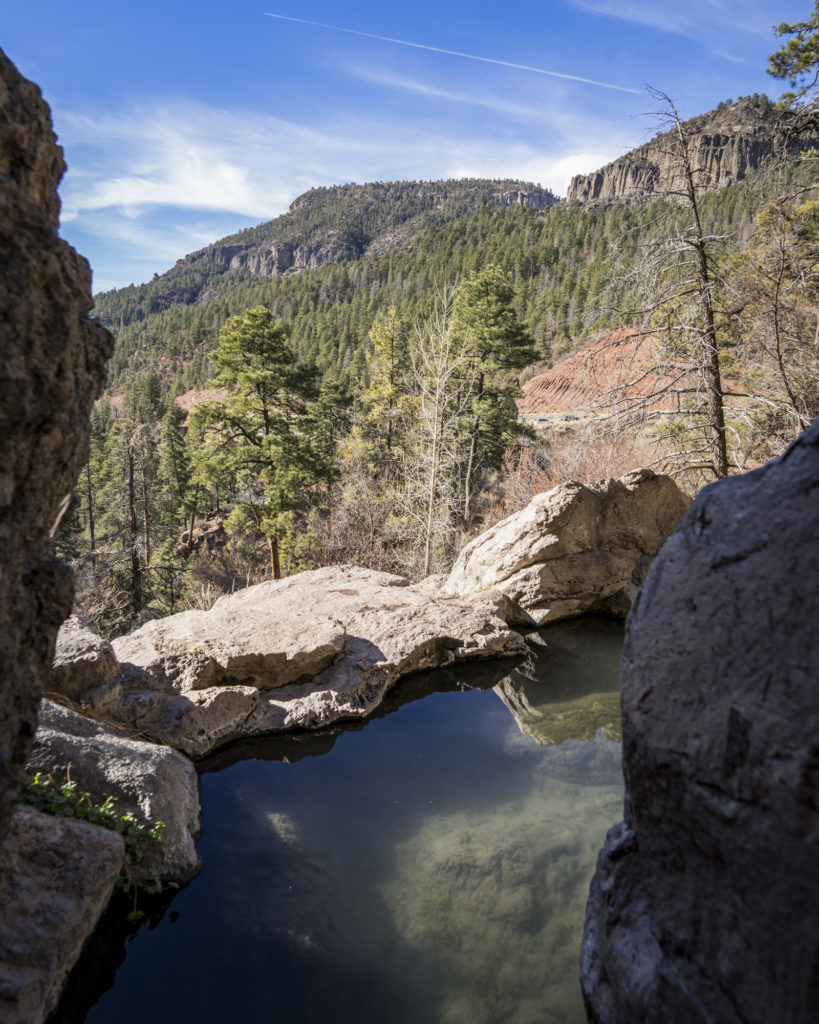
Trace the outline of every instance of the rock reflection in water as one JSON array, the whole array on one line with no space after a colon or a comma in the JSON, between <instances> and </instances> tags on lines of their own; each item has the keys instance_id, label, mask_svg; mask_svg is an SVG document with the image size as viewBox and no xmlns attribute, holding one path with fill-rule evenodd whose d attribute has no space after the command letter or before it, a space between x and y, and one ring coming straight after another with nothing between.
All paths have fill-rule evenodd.
<instances>
[{"instance_id":1,"label":"rock reflection in water","mask_svg":"<svg viewBox=\"0 0 819 1024\"><path fill-rule=\"evenodd\" d=\"M494 687L494 691L513 715L522 733L533 738L541 746L561 744L570 739L590 741L598 735L605 740L620 741L622 736L619 694L619 661L612 657L612 644L619 645L622 628L619 623L605 620L586 620L575 620L542 630L530 637L531 654L523 663L516 666L505 679Z\"/></svg>"},{"instance_id":2,"label":"rock reflection in water","mask_svg":"<svg viewBox=\"0 0 819 1024\"><path fill-rule=\"evenodd\" d=\"M618 624L586 622L552 627L530 636L531 655L511 670L507 661L455 667L402 680L375 717L321 734L284 736L227 749L202 764L204 870L173 900L173 912L130 938L113 986L86 1015L87 1024L227 1020L263 1024L273 1017L282 1024L580 1024L585 1020L578 980L579 948L588 883L607 827L621 817L620 744L602 738L542 747L520 729L510 710L524 723L591 698L615 699L622 628Z\"/></svg>"}]
</instances>

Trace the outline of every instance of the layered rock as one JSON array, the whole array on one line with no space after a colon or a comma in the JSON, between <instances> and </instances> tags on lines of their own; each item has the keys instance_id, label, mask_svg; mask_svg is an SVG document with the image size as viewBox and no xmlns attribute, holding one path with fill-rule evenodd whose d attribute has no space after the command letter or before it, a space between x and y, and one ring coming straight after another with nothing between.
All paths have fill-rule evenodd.
<instances>
[{"instance_id":1,"label":"layered rock","mask_svg":"<svg viewBox=\"0 0 819 1024\"><path fill-rule=\"evenodd\" d=\"M743 101L723 110L697 116L684 124L683 128L689 140L689 154L699 188L715 189L741 181L769 156L773 147L771 119L767 108ZM570 183L566 198L590 205L599 205L615 201L643 201L663 192L678 190L683 186L674 132L667 132L626 154L592 174L575 176Z\"/></svg>"},{"instance_id":2,"label":"layered rock","mask_svg":"<svg viewBox=\"0 0 819 1024\"><path fill-rule=\"evenodd\" d=\"M590 1021L755 1024L777 1021L799 1024L816 1021L819 978L815 921L819 918L819 710L816 677L819 656L819 424L816 420L783 457L750 474L721 481L703 490L655 562L628 619L623 666L625 821L609 832L590 891L582 956L582 980Z\"/></svg>"},{"instance_id":3,"label":"layered rock","mask_svg":"<svg viewBox=\"0 0 819 1024\"><path fill-rule=\"evenodd\" d=\"M202 865L195 847L200 828L199 784L196 770L189 760L169 747L138 740L109 725L91 719L68 708L44 699L40 709L40 721L27 767L30 774L42 773L60 782L69 777L81 791L88 792L99 803L111 795L116 799L115 809L119 815L130 811L143 824L164 823L162 844L147 850L142 863L133 865L131 872L134 882L156 880L163 883L188 881Z\"/></svg>"},{"instance_id":4,"label":"layered rock","mask_svg":"<svg viewBox=\"0 0 819 1024\"><path fill-rule=\"evenodd\" d=\"M36 726L39 695L49 676L58 626L70 612L73 590L70 570L51 557L52 540L87 452L90 408L103 383L104 365L113 345L110 335L88 315L92 307L90 270L86 262L58 236L59 201L56 188L65 166L52 129L49 111L36 86L22 78L6 56L0 53L0 370L0 596L0 665L0 837L23 776L24 766Z\"/></svg>"},{"instance_id":5,"label":"layered rock","mask_svg":"<svg viewBox=\"0 0 819 1024\"><path fill-rule=\"evenodd\" d=\"M682 517L689 502L672 480L644 468L627 474L619 480L602 481L593 487L568 482L535 497L526 508L495 525L463 548L444 586L446 593L464 596L496 588L522 607L538 625L589 612L625 615L654 557Z\"/></svg>"},{"instance_id":6,"label":"layered rock","mask_svg":"<svg viewBox=\"0 0 819 1024\"><path fill-rule=\"evenodd\" d=\"M403 675L457 661L524 652L523 638L509 629L493 603L458 600L411 588L403 578L351 567L332 567L258 585L219 599L209 611L189 611L147 624L132 634L115 640L112 647L123 666L118 681L123 687L122 702L113 714L150 737L198 758L231 739L299 728L319 728L343 719L364 717L377 707L390 687Z\"/></svg>"},{"instance_id":7,"label":"layered rock","mask_svg":"<svg viewBox=\"0 0 819 1024\"><path fill-rule=\"evenodd\" d=\"M0 902L4 924L0 932L0 1019L6 1024L41 1024L55 1007L70 970L113 893L125 851L120 834L74 819L51 817L19 804L15 809L0 852Z\"/></svg>"}]
</instances>

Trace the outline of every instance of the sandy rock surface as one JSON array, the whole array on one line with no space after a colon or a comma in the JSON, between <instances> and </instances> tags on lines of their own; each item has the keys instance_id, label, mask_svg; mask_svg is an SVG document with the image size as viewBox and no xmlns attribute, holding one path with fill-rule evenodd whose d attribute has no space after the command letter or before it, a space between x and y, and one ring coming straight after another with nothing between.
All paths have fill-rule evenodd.
<instances>
[{"instance_id":1,"label":"sandy rock surface","mask_svg":"<svg viewBox=\"0 0 819 1024\"><path fill-rule=\"evenodd\" d=\"M619 480L602 481L593 487L569 482L535 497L526 508L482 533L461 552L444 586L446 593L463 596L497 588L527 612L538 625L589 612L626 613L657 552L683 516L689 502L672 480L645 469L630 472Z\"/></svg>"},{"instance_id":2,"label":"sandy rock surface","mask_svg":"<svg viewBox=\"0 0 819 1024\"><path fill-rule=\"evenodd\" d=\"M401 577L343 565L307 572L280 581L264 583L219 599L209 611L184 612L149 624L112 644L123 667L119 679L125 691L116 715L155 739L198 758L230 739L298 728L318 728L346 718L362 717L371 712L398 678L412 672L464 660L522 653L526 645L497 612L506 599L484 602L443 596L432 588L414 589Z\"/></svg>"}]
</instances>

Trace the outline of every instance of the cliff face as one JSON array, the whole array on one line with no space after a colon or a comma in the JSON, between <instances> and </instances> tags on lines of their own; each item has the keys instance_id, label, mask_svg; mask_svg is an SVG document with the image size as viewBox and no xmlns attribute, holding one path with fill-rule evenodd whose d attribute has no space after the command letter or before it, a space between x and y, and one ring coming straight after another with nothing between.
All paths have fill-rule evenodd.
<instances>
[{"instance_id":1,"label":"cliff face","mask_svg":"<svg viewBox=\"0 0 819 1024\"><path fill-rule=\"evenodd\" d=\"M741 181L761 164L772 150L771 134L772 116L766 108L743 101L720 111L698 116L685 123L683 128L691 140L691 156L697 182L702 188L715 189ZM567 201L575 200L590 205L599 205L614 201L637 201L649 199L658 191L678 188L683 184L680 177L676 134L667 132L589 175L579 175L572 179L567 194Z\"/></svg>"},{"instance_id":2,"label":"cliff face","mask_svg":"<svg viewBox=\"0 0 819 1024\"><path fill-rule=\"evenodd\" d=\"M624 821L609 831L590 890L581 964L583 988L591 1024L697 1024L715 1020L723 1024L815 1023L819 992L816 923L819 911L819 709L816 682L819 645L815 624L819 615L819 419L778 459L754 472L705 487L655 561L628 617L622 667L623 770L626 787Z\"/></svg>"},{"instance_id":3,"label":"cliff face","mask_svg":"<svg viewBox=\"0 0 819 1024\"><path fill-rule=\"evenodd\" d=\"M178 262L175 271L205 264L224 271L244 271L254 276L275 278L327 265L355 260L363 256L375 258L422 235L426 228L424 214L439 212L445 216L484 206L492 208L522 206L544 211L558 201L548 190L514 181L454 181L374 183L311 189L293 201L287 214L268 224L191 254Z\"/></svg>"},{"instance_id":4,"label":"cliff face","mask_svg":"<svg viewBox=\"0 0 819 1024\"><path fill-rule=\"evenodd\" d=\"M91 405L103 385L105 361L113 348L110 334L88 316L92 306L90 270L85 260L57 236L59 205L57 186L65 166L52 129L49 110L35 85L23 78L0 50L0 567L0 836L12 809L35 728L40 691L50 674L57 629L70 612L74 590L69 569L52 558L51 541L87 453Z\"/></svg>"},{"instance_id":5,"label":"cliff face","mask_svg":"<svg viewBox=\"0 0 819 1024\"><path fill-rule=\"evenodd\" d=\"M270 278L282 276L288 273L355 259L363 254L364 247L336 231L329 231L323 238L313 244L295 245L282 242L270 245L240 245L216 246L209 250L209 257L220 266L228 270L244 270L252 275Z\"/></svg>"}]
</instances>

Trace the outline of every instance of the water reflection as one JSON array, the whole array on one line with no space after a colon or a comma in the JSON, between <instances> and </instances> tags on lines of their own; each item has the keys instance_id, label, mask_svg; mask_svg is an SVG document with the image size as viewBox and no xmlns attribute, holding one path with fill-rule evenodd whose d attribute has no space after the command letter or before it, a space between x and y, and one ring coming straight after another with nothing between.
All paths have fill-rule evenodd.
<instances>
[{"instance_id":1,"label":"water reflection","mask_svg":"<svg viewBox=\"0 0 819 1024\"><path fill-rule=\"evenodd\" d=\"M588 882L607 827L621 816L620 744L608 741L602 724L592 741L556 740L571 733L585 736L599 718L594 701L615 702L622 629L606 622L553 626L530 637L530 656L520 661L458 666L404 680L376 718L321 734L297 735L240 745L207 761L202 779L204 871L173 900L173 915L131 937L114 985L87 1014L88 1022L129 1024L149 1018L157 1024L182 1020L341 1024L580 1024L584 1019L577 978L578 949Z\"/></svg>"}]
</instances>

